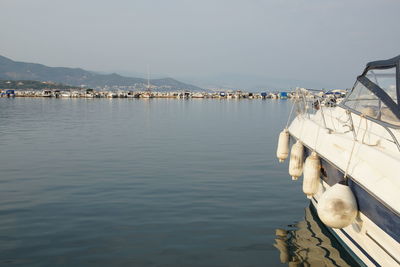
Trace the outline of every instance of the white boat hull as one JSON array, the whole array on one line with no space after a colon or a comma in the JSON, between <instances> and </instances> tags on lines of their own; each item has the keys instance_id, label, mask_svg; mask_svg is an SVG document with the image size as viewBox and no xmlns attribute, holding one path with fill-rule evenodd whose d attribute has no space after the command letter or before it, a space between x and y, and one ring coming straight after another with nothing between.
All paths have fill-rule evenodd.
<instances>
[{"instance_id":1,"label":"white boat hull","mask_svg":"<svg viewBox=\"0 0 400 267\"><path fill-rule=\"evenodd\" d=\"M399 187L398 176L393 173L398 171L392 166L397 166L400 161L391 154L383 153L372 153L371 149L377 150L376 146L357 143L352 154L352 146L354 141L350 133L333 133L322 127L312 119L297 117L288 129L293 139L299 139L304 145L306 155L315 150L321 158L322 168L319 190L312 199L313 206L317 207L319 199L326 189L338 182L344 181L344 173L348 167L348 183L356 197L359 208L359 214L355 222L349 226L342 229L335 229L327 227L357 260L368 266L400 266L400 246L399 242L400 236L400 219L398 211L399 207L398 198ZM368 142L375 142L374 137L369 135ZM381 140L380 146L390 145ZM368 154L368 161L364 156ZM371 157L375 161L371 163ZM380 136L385 134L381 131ZM336 111L332 109L331 113Z\"/></svg>"},{"instance_id":2,"label":"white boat hull","mask_svg":"<svg viewBox=\"0 0 400 267\"><path fill-rule=\"evenodd\" d=\"M388 235L378 226L360 211L359 215L355 223L352 224L347 227L340 229L335 229L327 227L334 235L343 246L360 264L364 264L367 266L399 266L399 252L400 250L399 243ZM319 198L329 185L322 180L321 181L320 192L310 200L315 208L317 208Z\"/></svg>"}]
</instances>

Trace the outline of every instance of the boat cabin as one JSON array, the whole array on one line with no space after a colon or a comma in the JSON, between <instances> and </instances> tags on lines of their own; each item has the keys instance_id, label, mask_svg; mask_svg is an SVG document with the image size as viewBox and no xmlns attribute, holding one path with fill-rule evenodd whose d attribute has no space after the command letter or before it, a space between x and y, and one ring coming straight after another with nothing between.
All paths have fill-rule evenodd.
<instances>
[{"instance_id":1,"label":"boat cabin","mask_svg":"<svg viewBox=\"0 0 400 267\"><path fill-rule=\"evenodd\" d=\"M341 104L341 106L357 114L365 116L379 123L382 123L390 127L400 126L400 104L398 101L400 94L400 73L399 69L400 65L400 55L391 59L387 60L376 61L368 63L363 73L358 77L356 82L346 98Z\"/></svg>"},{"instance_id":2,"label":"boat cabin","mask_svg":"<svg viewBox=\"0 0 400 267\"><path fill-rule=\"evenodd\" d=\"M42 95L44 97L51 97L52 95L52 91L50 90L43 90Z\"/></svg>"}]
</instances>

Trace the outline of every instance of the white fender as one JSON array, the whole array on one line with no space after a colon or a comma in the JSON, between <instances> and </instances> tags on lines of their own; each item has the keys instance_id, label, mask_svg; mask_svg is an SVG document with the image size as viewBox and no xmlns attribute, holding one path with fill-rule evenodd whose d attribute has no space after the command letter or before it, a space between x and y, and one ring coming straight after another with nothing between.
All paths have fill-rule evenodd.
<instances>
[{"instance_id":1,"label":"white fender","mask_svg":"<svg viewBox=\"0 0 400 267\"><path fill-rule=\"evenodd\" d=\"M303 192L307 195L307 198L311 199L313 195L317 193L319 187L320 181L320 173L321 167L320 160L316 152L314 150L308 158L307 156L304 166Z\"/></svg>"},{"instance_id":2,"label":"white fender","mask_svg":"<svg viewBox=\"0 0 400 267\"><path fill-rule=\"evenodd\" d=\"M300 141L297 141L292 147L290 155L289 170L289 175L292 176L292 180L296 180L301 176L303 172L304 152L304 148Z\"/></svg>"},{"instance_id":3,"label":"white fender","mask_svg":"<svg viewBox=\"0 0 400 267\"><path fill-rule=\"evenodd\" d=\"M282 130L280 133L278 141L277 151L276 153L277 157L281 163L288 157L289 151L289 133L287 129Z\"/></svg>"},{"instance_id":4,"label":"white fender","mask_svg":"<svg viewBox=\"0 0 400 267\"><path fill-rule=\"evenodd\" d=\"M318 201L317 209L318 215L322 222L326 225L330 227L339 229L347 226L353 223L357 215L358 209L356 200L354 195L351 190L348 186L337 183L325 191Z\"/></svg>"}]
</instances>

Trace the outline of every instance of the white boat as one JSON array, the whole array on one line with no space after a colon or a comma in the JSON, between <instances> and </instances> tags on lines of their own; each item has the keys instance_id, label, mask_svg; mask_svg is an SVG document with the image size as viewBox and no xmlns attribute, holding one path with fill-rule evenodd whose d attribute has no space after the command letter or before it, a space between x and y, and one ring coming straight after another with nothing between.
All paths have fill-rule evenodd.
<instances>
[{"instance_id":1,"label":"white boat","mask_svg":"<svg viewBox=\"0 0 400 267\"><path fill-rule=\"evenodd\" d=\"M201 92L196 92L192 94L192 98L204 98L204 94Z\"/></svg>"},{"instance_id":2,"label":"white boat","mask_svg":"<svg viewBox=\"0 0 400 267\"><path fill-rule=\"evenodd\" d=\"M71 92L65 91L61 92L61 95L59 95L63 98L70 98L71 96Z\"/></svg>"},{"instance_id":3,"label":"white boat","mask_svg":"<svg viewBox=\"0 0 400 267\"><path fill-rule=\"evenodd\" d=\"M152 92L150 82L150 73L149 64L147 67L147 87L146 92L143 93L139 96L142 98L148 99L150 98L154 98L154 94Z\"/></svg>"},{"instance_id":4,"label":"white boat","mask_svg":"<svg viewBox=\"0 0 400 267\"><path fill-rule=\"evenodd\" d=\"M300 98L296 99L294 105L297 115L288 128L281 132L277 153L280 161L288 157L289 145L287 139L298 142L290 155L289 171L295 180L303 172L303 190L311 200L321 220L332 233L360 264L367 266L400 266L400 179L399 175L400 159L400 105L398 101L400 94L400 56L390 59L370 62L342 102L334 106L315 105L315 101L321 101L318 97L313 99L299 91ZM303 166L303 156L309 156Z\"/></svg>"},{"instance_id":5,"label":"white boat","mask_svg":"<svg viewBox=\"0 0 400 267\"><path fill-rule=\"evenodd\" d=\"M52 97L53 95L52 91L50 90L43 90L42 93L42 97Z\"/></svg>"},{"instance_id":6,"label":"white boat","mask_svg":"<svg viewBox=\"0 0 400 267\"><path fill-rule=\"evenodd\" d=\"M114 92L107 92L106 96L108 97L106 98L117 98L118 96L118 94Z\"/></svg>"},{"instance_id":7,"label":"white boat","mask_svg":"<svg viewBox=\"0 0 400 267\"><path fill-rule=\"evenodd\" d=\"M135 98L135 92L133 91L129 91L127 94L127 98Z\"/></svg>"},{"instance_id":8,"label":"white boat","mask_svg":"<svg viewBox=\"0 0 400 267\"><path fill-rule=\"evenodd\" d=\"M148 99L150 98L154 98L153 92L152 94L151 91L147 91L143 93L140 95L140 98L144 98Z\"/></svg>"}]
</instances>

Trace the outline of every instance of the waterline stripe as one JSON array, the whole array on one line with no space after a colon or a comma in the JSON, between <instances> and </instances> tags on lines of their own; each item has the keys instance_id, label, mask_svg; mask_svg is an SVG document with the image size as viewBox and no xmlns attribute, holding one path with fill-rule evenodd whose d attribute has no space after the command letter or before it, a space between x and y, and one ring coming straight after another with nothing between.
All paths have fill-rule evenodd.
<instances>
[{"instance_id":1,"label":"waterline stripe","mask_svg":"<svg viewBox=\"0 0 400 267\"><path fill-rule=\"evenodd\" d=\"M345 231L342 229L338 229L357 247L375 266L382 266L376 262L360 245Z\"/></svg>"}]
</instances>

